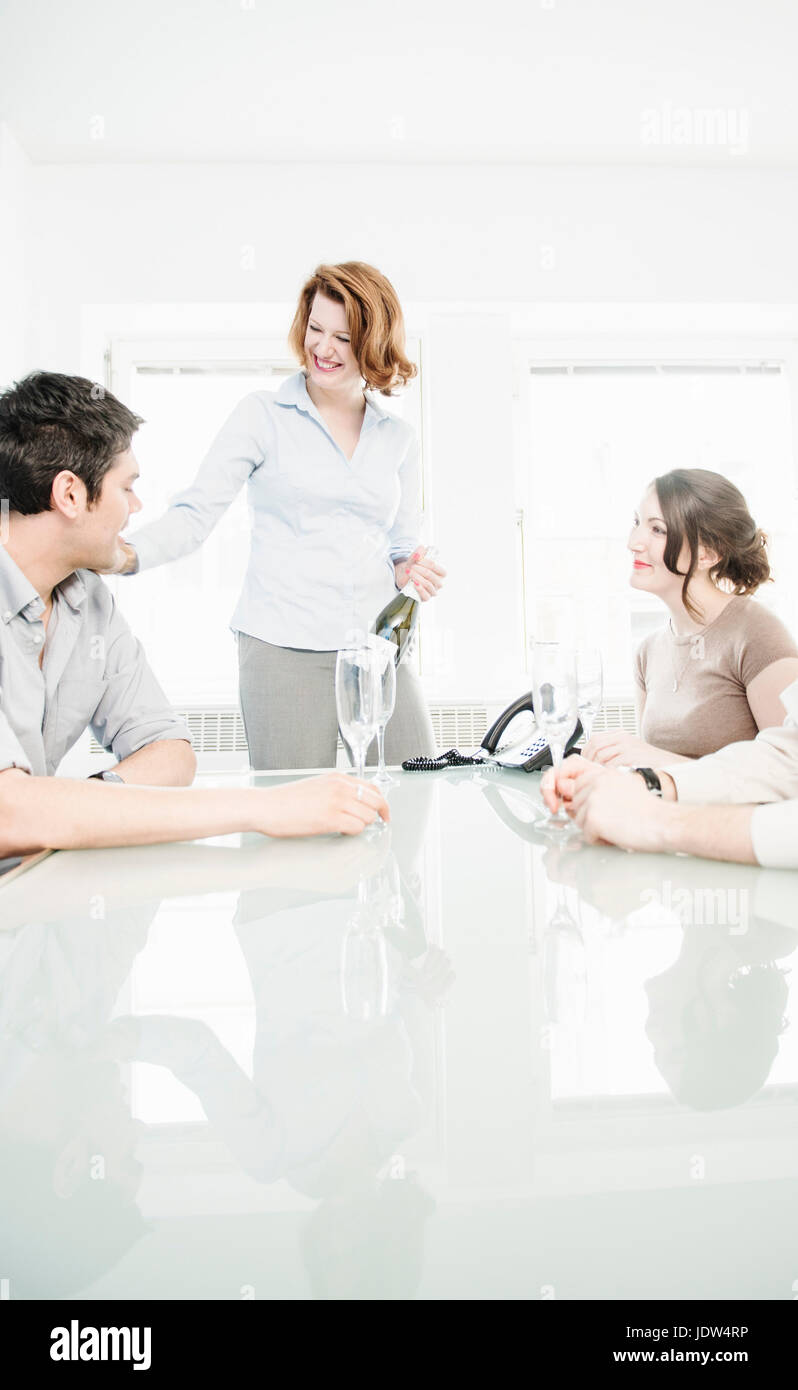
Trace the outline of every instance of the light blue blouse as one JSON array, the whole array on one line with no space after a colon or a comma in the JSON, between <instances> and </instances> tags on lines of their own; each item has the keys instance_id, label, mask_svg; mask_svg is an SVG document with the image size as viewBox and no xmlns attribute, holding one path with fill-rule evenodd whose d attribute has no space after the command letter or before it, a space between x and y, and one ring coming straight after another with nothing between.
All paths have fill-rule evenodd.
<instances>
[{"instance_id":1,"label":"light blue blouse","mask_svg":"<svg viewBox=\"0 0 798 1390\"><path fill-rule=\"evenodd\" d=\"M317 650L334 650L351 642L353 630L367 629L396 591L392 561L408 557L418 540L421 522L419 445L412 428L380 407L368 392L360 438L351 461L346 459L308 395L303 371L287 379L277 393L258 391L244 397L218 433L192 485L175 496L163 516L129 537L138 554L140 571L181 557L199 547L246 483L252 527L250 563L230 627L276 645Z\"/></svg>"}]
</instances>

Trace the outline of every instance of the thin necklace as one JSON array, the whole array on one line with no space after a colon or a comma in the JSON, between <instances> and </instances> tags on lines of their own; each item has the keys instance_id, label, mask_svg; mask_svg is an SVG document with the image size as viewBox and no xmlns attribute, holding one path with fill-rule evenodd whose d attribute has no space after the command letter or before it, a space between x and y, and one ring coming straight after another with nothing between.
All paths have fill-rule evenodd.
<instances>
[{"instance_id":1,"label":"thin necklace","mask_svg":"<svg viewBox=\"0 0 798 1390\"><path fill-rule=\"evenodd\" d=\"M672 646L670 650L670 656L674 679L672 689L673 693L678 692L679 684L689 666L690 662L694 657L694 649L693 645L698 638L700 640L702 634L700 632L695 634L691 634L689 640L689 646L687 658L680 671L677 672L674 656L674 647ZM674 638L677 636L674 631ZM672 622L671 629L673 631Z\"/></svg>"},{"instance_id":2,"label":"thin necklace","mask_svg":"<svg viewBox=\"0 0 798 1390\"><path fill-rule=\"evenodd\" d=\"M673 651L671 648L671 661L674 677L672 690L675 694L678 690L680 681L684 675L692 658L692 649L689 650L687 659L681 670L677 674Z\"/></svg>"}]
</instances>

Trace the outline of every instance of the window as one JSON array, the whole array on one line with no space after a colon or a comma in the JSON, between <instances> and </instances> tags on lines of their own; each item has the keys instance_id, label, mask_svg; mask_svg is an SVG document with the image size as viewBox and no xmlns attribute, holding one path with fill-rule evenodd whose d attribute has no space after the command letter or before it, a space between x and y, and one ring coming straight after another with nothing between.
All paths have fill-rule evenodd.
<instances>
[{"instance_id":1,"label":"window","mask_svg":"<svg viewBox=\"0 0 798 1390\"><path fill-rule=\"evenodd\" d=\"M297 367L279 340L142 341L118 340L111 344L111 389L145 420L132 445L142 472L136 488L145 510L130 522L130 531L162 515L173 495L190 484L213 439L236 404L249 392L264 389L276 392ZM144 646L150 662L171 702L181 706L236 705L238 684L235 642L228 626L243 584L249 553L249 520L245 487L201 548L183 559L114 583L121 609ZM416 383L396 398L379 397L382 406L410 420L417 429L420 393ZM410 343L411 356L418 352L418 343Z\"/></svg>"},{"instance_id":2,"label":"window","mask_svg":"<svg viewBox=\"0 0 798 1390\"><path fill-rule=\"evenodd\" d=\"M798 565L795 554L798 515L788 374L784 361L739 358L718 361L635 354L609 356L606 349L596 360L544 360L540 354L526 354L522 400L523 465L520 487L524 516L526 618L528 635L534 634L536 608L548 597L566 594L577 601L581 629L604 651L606 686L629 693L633 685L633 652L644 636L664 621L665 610L659 600L629 589L629 556L625 546L633 514L650 479L675 467L701 467L723 473L741 489L757 522L770 536L769 554L776 581L758 595L794 630L798 630Z\"/></svg>"}]
</instances>

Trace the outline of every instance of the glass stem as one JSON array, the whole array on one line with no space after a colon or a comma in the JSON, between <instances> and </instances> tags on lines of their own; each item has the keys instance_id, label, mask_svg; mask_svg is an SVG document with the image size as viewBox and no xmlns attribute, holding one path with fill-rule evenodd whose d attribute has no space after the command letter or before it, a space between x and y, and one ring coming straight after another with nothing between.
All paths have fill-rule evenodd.
<instances>
[{"instance_id":1,"label":"glass stem","mask_svg":"<svg viewBox=\"0 0 798 1390\"><path fill-rule=\"evenodd\" d=\"M354 751L355 761L355 776L362 780L364 778L366 750L361 742Z\"/></svg>"},{"instance_id":2,"label":"glass stem","mask_svg":"<svg viewBox=\"0 0 798 1390\"><path fill-rule=\"evenodd\" d=\"M380 724L377 729L378 751L378 775L384 775L386 770L385 766L384 751L384 746L385 724Z\"/></svg>"},{"instance_id":3,"label":"glass stem","mask_svg":"<svg viewBox=\"0 0 798 1390\"><path fill-rule=\"evenodd\" d=\"M550 748L555 781L563 762L564 746L561 744L550 743ZM554 814L554 819L560 821L567 819L567 815L564 810L561 800L558 795L558 806L557 810Z\"/></svg>"}]
</instances>

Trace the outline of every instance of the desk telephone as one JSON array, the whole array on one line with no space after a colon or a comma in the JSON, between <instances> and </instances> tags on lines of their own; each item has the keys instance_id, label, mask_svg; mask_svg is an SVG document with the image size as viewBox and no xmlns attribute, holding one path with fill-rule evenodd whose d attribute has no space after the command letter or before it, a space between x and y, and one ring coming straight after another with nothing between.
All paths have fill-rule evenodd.
<instances>
[{"instance_id":1,"label":"desk telephone","mask_svg":"<svg viewBox=\"0 0 798 1390\"><path fill-rule=\"evenodd\" d=\"M482 741L481 747L493 763L503 767L518 768L526 772L538 771L552 765L550 748L544 737L538 733L534 721L534 706L531 692L527 692L505 709L488 731ZM582 724L578 720L576 726L567 743L565 749L566 756L582 736ZM516 718L525 714L532 717L525 720L521 717L513 739L500 744L502 737Z\"/></svg>"},{"instance_id":2,"label":"desk telephone","mask_svg":"<svg viewBox=\"0 0 798 1390\"><path fill-rule=\"evenodd\" d=\"M548 741L538 732L534 719L533 697L528 691L506 708L486 733L479 748L471 754L464 754L454 748L433 758L422 756L405 760L401 766L408 771L448 770L471 764L485 764L518 769L528 772L538 771L553 765ZM584 732L578 719L576 725L565 746L564 754L570 753ZM500 744L502 737L519 715L519 722L513 732L514 737Z\"/></svg>"}]
</instances>

